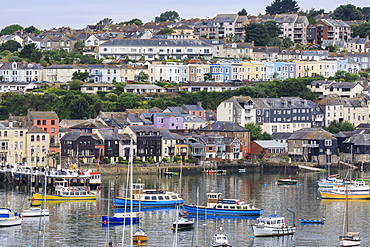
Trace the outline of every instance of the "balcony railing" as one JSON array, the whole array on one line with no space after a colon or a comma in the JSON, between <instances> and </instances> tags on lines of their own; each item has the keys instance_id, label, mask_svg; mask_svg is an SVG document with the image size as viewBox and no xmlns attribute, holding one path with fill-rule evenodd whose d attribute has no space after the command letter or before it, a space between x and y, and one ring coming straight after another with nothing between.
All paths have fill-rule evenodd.
<instances>
[{"instance_id":1,"label":"balcony railing","mask_svg":"<svg viewBox=\"0 0 370 247\"><path fill-rule=\"evenodd\" d=\"M319 144L302 144L302 147L313 148L318 148L319 146Z\"/></svg>"}]
</instances>

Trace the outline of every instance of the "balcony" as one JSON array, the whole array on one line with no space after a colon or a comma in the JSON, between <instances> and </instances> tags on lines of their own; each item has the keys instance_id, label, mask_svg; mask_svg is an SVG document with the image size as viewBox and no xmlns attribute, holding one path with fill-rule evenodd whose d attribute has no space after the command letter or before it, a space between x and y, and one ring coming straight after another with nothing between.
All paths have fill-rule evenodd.
<instances>
[{"instance_id":1,"label":"balcony","mask_svg":"<svg viewBox=\"0 0 370 247\"><path fill-rule=\"evenodd\" d=\"M319 144L302 144L302 147L305 148L318 148L319 146Z\"/></svg>"}]
</instances>

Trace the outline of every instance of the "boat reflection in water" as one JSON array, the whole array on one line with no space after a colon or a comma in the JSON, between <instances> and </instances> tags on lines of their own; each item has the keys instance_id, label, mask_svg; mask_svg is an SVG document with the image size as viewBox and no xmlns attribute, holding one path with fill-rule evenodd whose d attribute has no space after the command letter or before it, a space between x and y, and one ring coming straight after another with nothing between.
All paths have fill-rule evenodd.
<instances>
[{"instance_id":1,"label":"boat reflection in water","mask_svg":"<svg viewBox=\"0 0 370 247\"><path fill-rule=\"evenodd\" d=\"M294 242L294 236L292 235L283 235L285 236L267 237L259 237L253 238L253 242L252 246L264 247L283 246L295 246Z\"/></svg>"}]
</instances>

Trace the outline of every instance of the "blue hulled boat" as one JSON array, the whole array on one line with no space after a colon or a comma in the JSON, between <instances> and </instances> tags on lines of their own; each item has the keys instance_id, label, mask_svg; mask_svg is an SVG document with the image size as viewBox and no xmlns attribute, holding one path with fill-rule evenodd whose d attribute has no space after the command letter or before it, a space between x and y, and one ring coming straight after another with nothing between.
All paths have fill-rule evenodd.
<instances>
[{"instance_id":1,"label":"blue hulled boat","mask_svg":"<svg viewBox=\"0 0 370 247\"><path fill-rule=\"evenodd\" d=\"M325 218L321 219L300 219L300 223L303 224L323 224L325 220Z\"/></svg>"},{"instance_id":2,"label":"blue hulled boat","mask_svg":"<svg viewBox=\"0 0 370 247\"><path fill-rule=\"evenodd\" d=\"M257 216L262 215L263 209L256 208L253 206L237 199L221 199L222 193L216 193L212 192L207 194L207 206L184 205L184 209L190 214L213 215L225 215L246 216Z\"/></svg>"},{"instance_id":3,"label":"blue hulled boat","mask_svg":"<svg viewBox=\"0 0 370 247\"><path fill-rule=\"evenodd\" d=\"M140 218L140 213L138 212L127 212L125 213L116 213L112 216L102 216L102 222L104 225L107 224L128 224L132 221L134 223L135 223L139 222Z\"/></svg>"},{"instance_id":4,"label":"blue hulled boat","mask_svg":"<svg viewBox=\"0 0 370 247\"><path fill-rule=\"evenodd\" d=\"M179 197L179 194L172 192L164 190L147 189L143 189L145 184L133 184L133 199L127 198L122 198L116 197L112 198L114 206L119 207L127 207L131 206L152 207L173 207L181 204L185 201Z\"/></svg>"}]
</instances>

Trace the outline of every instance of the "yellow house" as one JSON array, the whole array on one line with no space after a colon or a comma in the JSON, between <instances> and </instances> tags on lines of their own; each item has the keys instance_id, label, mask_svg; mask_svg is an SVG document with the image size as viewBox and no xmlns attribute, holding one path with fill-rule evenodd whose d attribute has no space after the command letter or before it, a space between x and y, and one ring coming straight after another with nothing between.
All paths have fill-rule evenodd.
<instances>
[{"instance_id":1,"label":"yellow house","mask_svg":"<svg viewBox=\"0 0 370 247\"><path fill-rule=\"evenodd\" d=\"M27 131L26 136L26 144L27 164L31 166L49 166L48 161L49 162L48 158L50 139L50 134L46 131L39 128L35 126L33 126Z\"/></svg>"},{"instance_id":2,"label":"yellow house","mask_svg":"<svg viewBox=\"0 0 370 247\"><path fill-rule=\"evenodd\" d=\"M266 74L264 70L264 64L263 62L253 61L249 61L247 62L242 62L242 67L244 67L244 71L245 75L244 76L245 80L251 80L255 81L262 80L266 79Z\"/></svg>"},{"instance_id":3,"label":"yellow house","mask_svg":"<svg viewBox=\"0 0 370 247\"><path fill-rule=\"evenodd\" d=\"M27 155L26 148L26 133L28 130L27 128L17 127L12 127L12 122L9 122L10 127L4 127L0 128L0 160L1 164L14 164L25 163Z\"/></svg>"}]
</instances>

